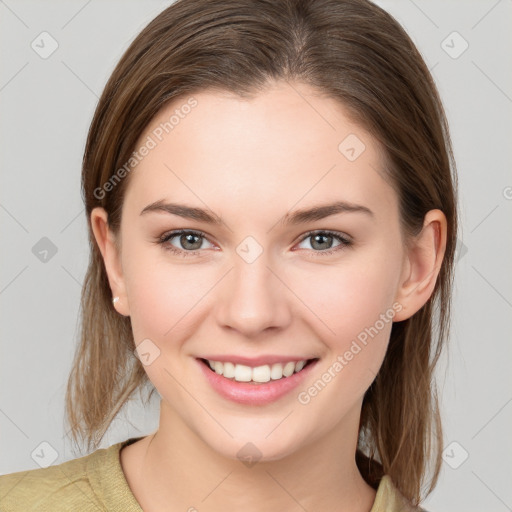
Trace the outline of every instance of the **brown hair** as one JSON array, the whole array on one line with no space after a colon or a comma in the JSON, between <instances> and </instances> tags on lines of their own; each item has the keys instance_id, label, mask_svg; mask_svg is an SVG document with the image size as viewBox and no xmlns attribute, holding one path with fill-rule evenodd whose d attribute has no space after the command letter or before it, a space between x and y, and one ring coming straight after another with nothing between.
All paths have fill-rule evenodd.
<instances>
[{"instance_id":1,"label":"brown hair","mask_svg":"<svg viewBox=\"0 0 512 512\"><path fill-rule=\"evenodd\" d=\"M447 248L433 294L424 306L408 320L393 324L388 351L378 375L364 396L360 425L360 440L356 458L361 475L375 488L384 473L389 475L402 494L416 505L421 500L426 470L433 470L427 493L436 485L441 463L441 425L433 371L448 333L457 226L455 165L446 118L434 81L414 43L391 15L367 0L178 0L154 19L134 40L112 73L97 106L88 135L83 161L82 184L89 230L91 256L83 288L81 334L66 392L66 416L74 440L85 439L89 449L96 448L114 418L134 392L149 381L141 363L133 354L134 342L129 317L120 316L111 305L111 292L102 258L91 230L90 213L96 205L106 209L110 228L118 234L122 206L129 175L107 189L106 184L132 155L139 138L157 112L171 100L208 89L233 92L245 98L262 91L275 79L305 83L344 105L355 121L371 133L383 146L390 180L398 194L404 233L411 235L420 232L425 214L432 209L442 209L448 221Z\"/></svg>"}]
</instances>

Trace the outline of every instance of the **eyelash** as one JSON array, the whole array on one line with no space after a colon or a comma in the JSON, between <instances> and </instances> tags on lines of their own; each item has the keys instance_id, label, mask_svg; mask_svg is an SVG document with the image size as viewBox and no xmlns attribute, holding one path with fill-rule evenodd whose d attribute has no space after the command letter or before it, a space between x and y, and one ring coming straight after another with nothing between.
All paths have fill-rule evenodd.
<instances>
[{"instance_id":1,"label":"eyelash","mask_svg":"<svg viewBox=\"0 0 512 512\"><path fill-rule=\"evenodd\" d=\"M206 234L200 231L190 230L177 230L165 234L158 238L157 243L161 245L166 250L183 257L195 256L200 254L201 250L191 251L180 250L172 245L166 243L171 239L184 234L191 234L209 240ZM322 251L311 250L315 256L326 256L349 247L352 245L352 240L338 232L326 230L314 230L305 234L298 243L301 243L312 236L321 234L331 236L339 241L341 244L333 248Z\"/></svg>"}]
</instances>

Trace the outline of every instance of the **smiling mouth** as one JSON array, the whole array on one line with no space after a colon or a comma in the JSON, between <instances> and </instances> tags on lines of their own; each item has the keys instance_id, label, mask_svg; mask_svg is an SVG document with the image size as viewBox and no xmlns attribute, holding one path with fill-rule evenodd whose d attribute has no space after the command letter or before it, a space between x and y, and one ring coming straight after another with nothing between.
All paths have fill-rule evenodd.
<instances>
[{"instance_id":1,"label":"smiling mouth","mask_svg":"<svg viewBox=\"0 0 512 512\"><path fill-rule=\"evenodd\" d=\"M312 363L316 362L319 358L308 359L295 362L291 361L285 364L277 363L270 365L263 365L256 367L251 367L246 365L215 361L199 358L201 362L207 366L209 370L220 375L229 380L239 382L259 384L285 379L301 371Z\"/></svg>"}]
</instances>

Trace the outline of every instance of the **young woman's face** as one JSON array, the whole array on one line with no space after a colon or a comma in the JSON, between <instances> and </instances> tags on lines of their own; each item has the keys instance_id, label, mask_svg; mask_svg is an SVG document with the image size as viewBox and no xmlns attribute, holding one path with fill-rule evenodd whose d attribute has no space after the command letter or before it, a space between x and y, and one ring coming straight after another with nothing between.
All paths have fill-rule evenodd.
<instances>
[{"instance_id":1,"label":"young woman's face","mask_svg":"<svg viewBox=\"0 0 512 512\"><path fill-rule=\"evenodd\" d=\"M281 83L250 100L219 92L205 92L178 100L160 112L139 140L141 160L131 173L122 212L120 260L124 290L117 309L131 317L134 337L146 370L171 416L219 453L234 458L242 447L268 460L284 457L317 440L343 432L352 432L354 449L363 394L376 376L385 354L393 320L401 309L396 295L404 272L404 247L400 227L397 195L383 176L383 163L375 139L344 116L344 109L334 100L322 98L306 85ZM267 379L275 363L316 359L296 375L263 383L237 383L213 372L201 359L242 363L250 367L270 366L254 371L223 364L222 371L235 369L242 378ZM339 207L310 214L297 214L337 203Z\"/></svg>"}]
</instances>

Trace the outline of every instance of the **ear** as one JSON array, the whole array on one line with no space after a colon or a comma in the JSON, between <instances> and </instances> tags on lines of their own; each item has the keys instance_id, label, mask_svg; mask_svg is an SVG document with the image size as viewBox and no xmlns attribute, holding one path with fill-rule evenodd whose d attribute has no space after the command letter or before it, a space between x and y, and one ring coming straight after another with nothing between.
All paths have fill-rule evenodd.
<instances>
[{"instance_id":1,"label":"ear","mask_svg":"<svg viewBox=\"0 0 512 512\"><path fill-rule=\"evenodd\" d=\"M394 321L400 321L408 319L422 307L428 300L433 292L445 253L447 234L447 223L445 215L441 210L435 209L428 212L425 216L422 230L408 245L404 259L403 269L395 300L402 305L402 310L395 315Z\"/></svg>"},{"instance_id":2,"label":"ear","mask_svg":"<svg viewBox=\"0 0 512 512\"><path fill-rule=\"evenodd\" d=\"M91 213L91 225L93 233L103 258L109 282L113 297L119 297L119 300L113 305L118 312L125 316L129 316L129 310L121 262L120 251L117 245L115 236L108 226L108 215L104 209L100 207L95 207Z\"/></svg>"}]
</instances>

